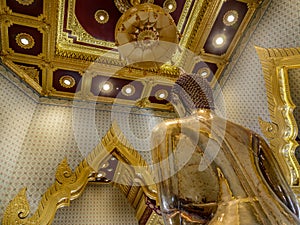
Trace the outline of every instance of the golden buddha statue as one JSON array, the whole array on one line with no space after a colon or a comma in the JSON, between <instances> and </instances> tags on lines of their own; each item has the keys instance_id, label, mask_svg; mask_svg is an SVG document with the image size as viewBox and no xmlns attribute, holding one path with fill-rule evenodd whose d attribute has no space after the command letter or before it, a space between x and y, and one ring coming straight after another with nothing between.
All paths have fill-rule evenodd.
<instances>
[{"instance_id":1,"label":"golden buddha statue","mask_svg":"<svg viewBox=\"0 0 300 225\"><path fill-rule=\"evenodd\" d=\"M152 137L153 143L153 154L154 165L158 165L156 172L158 176L157 184L159 192L160 204L165 224L170 225L203 224L215 225L219 224L228 225L253 225L257 224L280 225L287 225L300 224L298 202L283 176L275 157L265 141L259 135L252 131L218 116L214 111L214 102L211 88L205 79L193 74L183 74L176 82L172 90L172 103L181 118L166 121L158 125L153 131Z\"/></svg>"}]
</instances>

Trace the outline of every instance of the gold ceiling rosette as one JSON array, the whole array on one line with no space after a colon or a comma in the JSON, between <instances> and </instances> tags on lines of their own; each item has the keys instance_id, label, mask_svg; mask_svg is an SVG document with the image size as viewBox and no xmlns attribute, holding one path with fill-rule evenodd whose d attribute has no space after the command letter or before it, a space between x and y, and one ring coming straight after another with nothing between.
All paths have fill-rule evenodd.
<instances>
[{"instance_id":1,"label":"gold ceiling rosette","mask_svg":"<svg viewBox=\"0 0 300 225\"><path fill-rule=\"evenodd\" d=\"M147 3L137 4L126 11L120 18L115 29L115 38L121 58L126 59L128 63L136 63L145 66L145 62L165 63L170 60L177 47L179 41L177 28L173 19L169 13L158 5Z\"/></svg>"}]
</instances>

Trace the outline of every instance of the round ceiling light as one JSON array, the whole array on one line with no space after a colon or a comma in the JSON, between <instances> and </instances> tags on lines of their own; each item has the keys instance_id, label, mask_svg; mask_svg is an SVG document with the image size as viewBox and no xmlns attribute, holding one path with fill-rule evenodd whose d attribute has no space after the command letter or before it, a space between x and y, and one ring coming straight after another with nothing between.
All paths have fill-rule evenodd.
<instances>
[{"instance_id":1,"label":"round ceiling light","mask_svg":"<svg viewBox=\"0 0 300 225\"><path fill-rule=\"evenodd\" d=\"M108 15L107 11L103 10L99 10L95 13L94 17L98 23L103 24L107 23L109 19L109 13Z\"/></svg>"},{"instance_id":2,"label":"round ceiling light","mask_svg":"<svg viewBox=\"0 0 300 225\"><path fill-rule=\"evenodd\" d=\"M69 75L64 75L66 76L62 76L59 81L61 86L67 88L72 88L74 86L76 82L74 78L73 77Z\"/></svg>"},{"instance_id":3,"label":"round ceiling light","mask_svg":"<svg viewBox=\"0 0 300 225\"><path fill-rule=\"evenodd\" d=\"M166 0L163 4L163 8L169 13L171 13L175 11L177 7L177 4L175 0Z\"/></svg>"},{"instance_id":4,"label":"round ceiling light","mask_svg":"<svg viewBox=\"0 0 300 225\"><path fill-rule=\"evenodd\" d=\"M132 96L135 92L135 87L133 85L127 84L129 85L125 85L122 89L122 94L126 96Z\"/></svg>"},{"instance_id":5,"label":"round ceiling light","mask_svg":"<svg viewBox=\"0 0 300 225\"><path fill-rule=\"evenodd\" d=\"M21 47L25 49L29 49L33 47L35 44L34 40L32 36L26 33L20 33L16 35L16 43Z\"/></svg>"},{"instance_id":6,"label":"round ceiling light","mask_svg":"<svg viewBox=\"0 0 300 225\"><path fill-rule=\"evenodd\" d=\"M110 92L112 90L113 86L111 82L107 81L103 82L102 82L99 87L100 87L100 91L106 92Z\"/></svg>"},{"instance_id":7,"label":"round ceiling light","mask_svg":"<svg viewBox=\"0 0 300 225\"><path fill-rule=\"evenodd\" d=\"M224 15L223 19L223 23L227 26L231 26L235 24L237 22L238 18L238 12L235 10L229 10L231 11L227 11Z\"/></svg>"},{"instance_id":8,"label":"round ceiling light","mask_svg":"<svg viewBox=\"0 0 300 225\"><path fill-rule=\"evenodd\" d=\"M168 92L166 91L167 90L162 89L158 90L155 94L155 97L159 100L163 100L167 98L168 96Z\"/></svg>"},{"instance_id":9,"label":"round ceiling light","mask_svg":"<svg viewBox=\"0 0 300 225\"><path fill-rule=\"evenodd\" d=\"M225 35L216 35L213 39L213 46L217 48L224 46L226 38L225 39Z\"/></svg>"},{"instance_id":10,"label":"round ceiling light","mask_svg":"<svg viewBox=\"0 0 300 225\"><path fill-rule=\"evenodd\" d=\"M197 73L201 76L201 77L206 78L210 75L210 69L207 67L202 67L204 68L200 68Z\"/></svg>"}]
</instances>

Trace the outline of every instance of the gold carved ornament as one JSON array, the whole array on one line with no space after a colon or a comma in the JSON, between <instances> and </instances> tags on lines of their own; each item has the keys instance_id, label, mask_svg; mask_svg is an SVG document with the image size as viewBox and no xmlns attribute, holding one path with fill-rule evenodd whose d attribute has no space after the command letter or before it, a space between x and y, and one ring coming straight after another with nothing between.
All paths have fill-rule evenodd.
<instances>
[{"instance_id":1,"label":"gold carved ornament","mask_svg":"<svg viewBox=\"0 0 300 225\"><path fill-rule=\"evenodd\" d=\"M293 113L295 106L291 98L288 80L288 69L299 68L300 66L300 48L266 49L267 48L255 47L261 63L266 87L268 102L268 109L270 114L271 122L264 121L260 118L258 119L263 133L268 140L272 149L276 155L279 163L289 184L298 196L300 193L300 184L299 179L300 167L295 155L295 150L298 145L295 139L298 133L298 128Z\"/></svg>"},{"instance_id":2,"label":"gold carved ornament","mask_svg":"<svg viewBox=\"0 0 300 225\"><path fill-rule=\"evenodd\" d=\"M156 186L155 186L152 175L145 161L136 150L133 149L120 130L114 122L111 128L96 147L79 165L73 173L69 166L65 158L57 168L54 184L44 193L40 202L38 208L32 217L28 217L30 211L30 207L26 197L26 188L22 189L9 204L6 208L2 222L3 225L15 225L19 224L26 225L47 225L53 222L57 209L62 207L69 206L71 201L79 197L84 191L89 181L96 181L96 177L101 165L112 155L119 161L115 174L119 174L114 178L113 185L119 188L126 196L129 202L136 212L136 217L138 221L142 220L145 214L149 209L146 203L147 198L158 202ZM152 225L163 224L161 216L152 209L147 224Z\"/></svg>"}]
</instances>

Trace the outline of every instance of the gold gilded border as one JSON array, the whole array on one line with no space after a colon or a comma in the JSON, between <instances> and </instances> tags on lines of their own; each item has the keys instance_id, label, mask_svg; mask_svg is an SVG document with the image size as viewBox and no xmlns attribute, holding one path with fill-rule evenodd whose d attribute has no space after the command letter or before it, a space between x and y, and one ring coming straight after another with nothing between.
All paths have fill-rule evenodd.
<instances>
[{"instance_id":1,"label":"gold gilded border","mask_svg":"<svg viewBox=\"0 0 300 225\"><path fill-rule=\"evenodd\" d=\"M146 224L152 225L163 224L161 216L147 206L146 202L148 197L158 203L158 198L156 186L153 179L154 178L144 159L141 156L128 142L116 123L113 123L110 129L99 144L95 148L80 164L73 173L69 166L65 158L57 168L54 184L47 190L43 196L35 213L29 218L30 207L26 197L26 188L23 188L14 199L10 202L5 211L2 223L4 225L14 225L18 224L29 225L37 224L42 225L46 225L51 224L54 219L57 209L61 207L69 206L71 201L79 197L84 191L89 181L96 182L96 176L101 166L111 155L116 158L118 162L113 181L113 185L119 188L127 198L131 206L135 209L136 217L139 222L147 220ZM149 210L151 212L149 217Z\"/></svg>"},{"instance_id":2,"label":"gold gilded border","mask_svg":"<svg viewBox=\"0 0 300 225\"><path fill-rule=\"evenodd\" d=\"M296 68L300 68L300 48L270 48L270 49L258 47L255 47L261 63L264 76L267 93L268 103L268 108L272 122L267 122L259 118L262 132L269 141L271 147L275 153L287 180L299 198L300 194L300 187L299 178L300 166L295 156L295 150L298 145L295 139L298 132L298 128L293 113L295 106L291 99L288 78L288 69Z\"/></svg>"}]
</instances>

